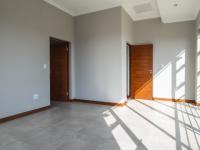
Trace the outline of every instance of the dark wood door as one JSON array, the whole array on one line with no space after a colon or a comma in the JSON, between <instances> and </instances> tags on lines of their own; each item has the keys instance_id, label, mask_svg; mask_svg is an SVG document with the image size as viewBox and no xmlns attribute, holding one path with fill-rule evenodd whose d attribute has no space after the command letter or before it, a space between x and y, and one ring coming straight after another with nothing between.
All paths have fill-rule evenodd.
<instances>
[{"instance_id":1,"label":"dark wood door","mask_svg":"<svg viewBox=\"0 0 200 150\"><path fill-rule=\"evenodd\" d=\"M69 73L69 68L68 64L69 56L69 51L68 44L66 43L61 43L59 44L51 45L50 54L50 73L51 71L50 78L50 84L51 100L58 101L67 101L69 98L69 85L68 81Z\"/></svg>"},{"instance_id":2,"label":"dark wood door","mask_svg":"<svg viewBox=\"0 0 200 150\"><path fill-rule=\"evenodd\" d=\"M152 95L153 89L152 91L153 85L153 45L137 45L131 47L130 58L130 76L131 80L130 89L130 97L134 99L143 99L152 100Z\"/></svg>"}]
</instances>

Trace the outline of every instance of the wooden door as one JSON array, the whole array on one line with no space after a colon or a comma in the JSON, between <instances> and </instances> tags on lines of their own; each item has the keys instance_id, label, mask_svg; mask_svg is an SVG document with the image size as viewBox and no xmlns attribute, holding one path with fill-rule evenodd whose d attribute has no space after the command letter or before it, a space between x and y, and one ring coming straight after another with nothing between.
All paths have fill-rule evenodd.
<instances>
[{"instance_id":1,"label":"wooden door","mask_svg":"<svg viewBox=\"0 0 200 150\"><path fill-rule=\"evenodd\" d=\"M58 43L60 44L51 45L50 54L50 73L51 71L50 78L50 84L51 100L58 101L67 101L69 98L69 79L68 81L69 73L69 68L68 64L69 58L69 48L67 43Z\"/></svg>"},{"instance_id":2,"label":"wooden door","mask_svg":"<svg viewBox=\"0 0 200 150\"><path fill-rule=\"evenodd\" d=\"M130 88L130 97L134 99L143 99L152 100L152 95L153 89L152 91L153 85L152 81L153 79L153 45L137 45L131 47L130 58L130 83L131 81Z\"/></svg>"}]
</instances>

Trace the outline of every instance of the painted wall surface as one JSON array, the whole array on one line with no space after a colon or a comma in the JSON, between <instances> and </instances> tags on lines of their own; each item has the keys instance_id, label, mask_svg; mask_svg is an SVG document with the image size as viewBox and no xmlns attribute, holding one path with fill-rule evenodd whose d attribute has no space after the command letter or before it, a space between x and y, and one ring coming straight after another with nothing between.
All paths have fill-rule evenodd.
<instances>
[{"instance_id":1,"label":"painted wall surface","mask_svg":"<svg viewBox=\"0 0 200 150\"><path fill-rule=\"evenodd\" d=\"M196 56L196 72L195 79L196 83L195 90L196 88L195 92L196 90L195 94L197 102L200 103L200 11L197 17L196 23L196 27L195 29L196 31L195 40Z\"/></svg>"},{"instance_id":2,"label":"painted wall surface","mask_svg":"<svg viewBox=\"0 0 200 150\"><path fill-rule=\"evenodd\" d=\"M195 86L194 82L195 72L195 51L194 44L195 38L194 40L195 34L195 23L194 21L178 23L166 24L161 23L160 19L153 19L151 20L141 21L135 22L135 43L138 44L152 43L154 46L154 51L153 58L154 56L153 67L154 67L153 74L154 74L153 89L154 90L153 95L154 97L163 98L189 99L195 99Z\"/></svg>"},{"instance_id":3,"label":"painted wall surface","mask_svg":"<svg viewBox=\"0 0 200 150\"><path fill-rule=\"evenodd\" d=\"M76 98L79 99L93 100L102 101L107 101L118 102L122 100L122 68L121 45L122 41L121 32L121 7L114 8L97 12L76 17L75 20L75 36L76 50L75 54L76 78Z\"/></svg>"},{"instance_id":4,"label":"painted wall surface","mask_svg":"<svg viewBox=\"0 0 200 150\"><path fill-rule=\"evenodd\" d=\"M0 118L16 114L49 105L50 101L49 84L49 37L51 36L72 42L71 58L70 62L71 76L70 82L71 92L70 98L113 102L117 102L126 100L127 90L127 62L126 43L135 44L154 43L154 93L154 97L166 98L195 99L195 85L194 81L195 75L195 49L194 45L195 37L195 21L169 24L162 24L160 19L155 19L143 21L133 22L126 12L120 7L110 9L80 16L74 18L46 3L40 0L20 0L16 1L10 0L2 0L0 7L0 80ZM36 100L33 99L33 94L38 94L40 99ZM47 69L43 69L43 64L47 64ZM75 42L74 39L74 27L75 29ZM74 41L76 46L74 49Z\"/></svg>"},{"instance_id":5,"label":"painted wall surface","mask_svg":"<svg viewBox=\"0 0 200 150\"><path fill-rule=\"evenodd\" d=\"M51 36L72 42L72 61L73 59L73 45L74 41L73 32L73 18L65 13L40 0L19 0L15 1L11 0L1 0L0 9L0 71L1 69L0 78L0 118L6 117L38 108L50 105L50 95L49 88L50 84L49 77L50 74L49 69L49 37ZM36 100L33 99L33 94L38 94L40 99ZM74 76L74 66L71 66L72 77ZM47 69L43 69L43 64L47 64ZM70 87L74 88L73 83ZM70 80L73 81L73 78Z\"/></svg>"},{"instance_id":6,"label":"painted wall surface","mask_svg":"<svg viewBox=\"0 0 200 150\"><path fill-rule=\"evenodd\" d=\"M122 13L121 17L122 25L122 93L123 99L126 99L128 94L128 90L130 89L127 89L128 87L129 76L128 75L129 73L127 68L128 63L127 61L129 60L128 55L129 55L127 49L127 43L133 45L134 43L134 33L135 35L134 27L134 23L132 19L126 12L122 7Z\"/></svg>"}]
</instances>

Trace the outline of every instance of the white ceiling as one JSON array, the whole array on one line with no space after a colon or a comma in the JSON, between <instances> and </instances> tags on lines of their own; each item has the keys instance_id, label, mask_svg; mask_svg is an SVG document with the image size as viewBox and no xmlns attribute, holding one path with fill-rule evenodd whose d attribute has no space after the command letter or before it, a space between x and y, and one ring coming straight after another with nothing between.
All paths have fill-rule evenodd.
<instances>
[{"instance_id":1,"label":"white ceiling","mask_svg":"<svg viewBox=\"0 0 200 150\"><path fill-rule=\"evenodd\" d=\"M195 20L199 10L200 10L200 0L43 0L58 8L72 15L72 16L76 16L89 13L98 11L119 6L122 6L132 18L135 21L141 20L161 17L163 23L181 22L182 21ZM176 5L178 6L173 6Z\"/></svg>"},{"instance_id":2,"label":"white ceiling","mask_svg":"<svg viewBox=\"0 0 200 150\"><path fill-rule=\"evenodd\" d=\"M157 0L158 5L160 12L161 17L163 22L165 23L176 22L192 20L195 20L200 9L200 0ZM177 3L178 5L179 6L175 7L172 5Z\"/></svg>"}]
</instances>

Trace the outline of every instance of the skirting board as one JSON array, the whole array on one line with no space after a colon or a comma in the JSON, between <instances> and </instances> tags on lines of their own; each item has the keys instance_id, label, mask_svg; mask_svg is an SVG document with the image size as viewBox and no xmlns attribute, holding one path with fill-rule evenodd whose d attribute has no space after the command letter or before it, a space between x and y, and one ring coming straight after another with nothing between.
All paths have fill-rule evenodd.
<instances>
[{"instance_id":1,"label":"skirting board","mask_svg":"<svg viewBox=\"0 0 200 150\"><path fill-rule=\"evenodd\" d=\"M198 105L195 100L183 99L175 99L165 98L161 98L153 97L153 100L168 101L177 102L183 102L187 103L194 104Z\"/></svg>"},{"instance_id":2,"label":"skirting board","mask_svg":"<svg viewBox=\"0 0 200 150\"><path fill-rule=\"evenodd\" d=\"M108 102L104 102L92 100L88 100L78 99L72 99L74 100L70 100L70 102L78 102L87 103L96 104L103 105L114 106L118 106L122 107L126 105L127 102L121 103Z\"/></svg>"},{"instance_id":3,"label":"skirting board","mask_svg":"<svg viewBox=\"0 0 200 150\"><path fill-rule=\"evenodd\" d=\"M25 112L11 116L0 119L0 124L3 123L13 120L23 117L36 113L43 111L44 111L50 108L52 106L48 106L44 107L33 110L26 112Z\"/></svg>"}]
</instances>

